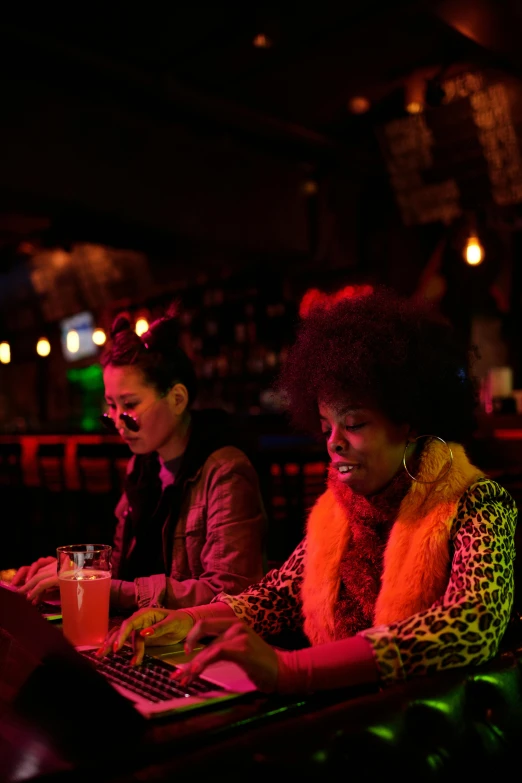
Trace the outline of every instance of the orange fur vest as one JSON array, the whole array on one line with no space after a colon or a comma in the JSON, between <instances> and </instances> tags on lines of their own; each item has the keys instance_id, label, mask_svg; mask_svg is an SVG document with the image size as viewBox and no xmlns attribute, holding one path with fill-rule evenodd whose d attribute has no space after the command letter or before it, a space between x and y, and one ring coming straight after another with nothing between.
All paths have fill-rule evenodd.
<instances>
[{"instance_id":1,"label":"orange fur vest","mask_svg":"<svg viewBox=\"0 0 522 783\"><path fill-rule=\"evenodd\" d=\"M374 611L374 624L379 625L401 620L427 608L444 593L448 581L450 565L449 536L459 500L466 489L485 473L470 463L462 446L452 443L453 463L449 473L440 482L429 484L413 483L401 504L386 545L381 586ZM334 606L340 590L340 561L350 543L350 522L345 511L337 502L331 490L327 490L317 501L311 511L307 524L305 565L302 595L305 633L313 645L334 640ZM438 441L434 441L422 453L418 475L420 479L429 480L443 471L447 460L447 448Z\"/></svg>"}]
</instances>

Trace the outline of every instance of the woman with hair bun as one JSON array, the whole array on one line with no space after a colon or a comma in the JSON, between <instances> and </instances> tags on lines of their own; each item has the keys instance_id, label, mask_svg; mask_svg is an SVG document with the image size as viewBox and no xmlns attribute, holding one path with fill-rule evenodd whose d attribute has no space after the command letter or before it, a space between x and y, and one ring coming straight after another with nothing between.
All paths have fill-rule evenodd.
<instances>
[{"instance_id":1,"label":"woman with hair bun","mask_svg":"<svg viewBox=\"0 0 522 783\"><path fill-rule=\"evenodd\" d=\"M238 593L263 576L265 517L257 475L246 453L236 444L230 415L220 410L190 410L197 392L197 381L192 362L178 344L179 327L174 305L140 337L135 333L126 315L119 315L113 324L110 341L101 359L108 412L101 419L111 431L118 432L133 453L129 463L122 496L116 508L117 523L114 537L111 610L129 611L148 606L179 608L208 603L220 592ZM19 569L12 583L33 602L40 600L46 592L57 588L56 559L47 556Z\"/></svg>"}]
</instances>

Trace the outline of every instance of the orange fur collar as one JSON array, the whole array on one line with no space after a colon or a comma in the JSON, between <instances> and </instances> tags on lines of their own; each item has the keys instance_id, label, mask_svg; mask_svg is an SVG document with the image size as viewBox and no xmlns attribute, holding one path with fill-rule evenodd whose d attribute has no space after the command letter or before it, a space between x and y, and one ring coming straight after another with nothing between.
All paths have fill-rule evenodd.
<instances>
[{"instance_id":1,"label":"orange fur collar","mask_svg":"<svg viewBox=\"0 0 522 783\"><path fill-rule=\"evenodd\" d=\"M461 445L452 443L453 465L448 475L439 482L431 484L413 483L401 504L386 546L381 587L375 607L374 620L375 625L385 624L404 619L428 607L444 593L449 575L449 538L459 499L466 489L484 473L470 463ZM327 490L317 501L312 510L307 523L305 568L302 595L305 632L313 645L334 640L334 606L340 589L340 563L350 539L350 524L346 512L337 502L331 490ZM438 441L433 441L422 454L418 478L427 480L443 471L443 467L447 460L447 449Z\"/></svg>"}]
</instances>

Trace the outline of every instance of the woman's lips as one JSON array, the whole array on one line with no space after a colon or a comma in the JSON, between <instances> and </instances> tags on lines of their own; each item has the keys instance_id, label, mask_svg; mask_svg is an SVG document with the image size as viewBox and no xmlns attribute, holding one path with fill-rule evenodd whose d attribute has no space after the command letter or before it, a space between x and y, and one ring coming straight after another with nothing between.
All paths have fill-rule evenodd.
<instances>
[{"instance_id":1,"label":"woman's lips","mask_svg":"<svg viewBox=\"0 0 522 783\"><path fill-rule=\"evenodd\" d=\"M341 475L346 475L350 473L359 466L357 464L341 461L332 462L332 467Z\"/></svg>"},{"instance_id":2,"label":"woman's lips","mask_svg":"<svg viewBox=\"0 0 522 783\"><path fill-rule=\"evenodd\" d=\"M342 460L332 461L329 467L329 474L330 478L342 484L351 484L354 476L355 476L360 465L355 463L352 463Z\"/></svg>"}]
</instances>

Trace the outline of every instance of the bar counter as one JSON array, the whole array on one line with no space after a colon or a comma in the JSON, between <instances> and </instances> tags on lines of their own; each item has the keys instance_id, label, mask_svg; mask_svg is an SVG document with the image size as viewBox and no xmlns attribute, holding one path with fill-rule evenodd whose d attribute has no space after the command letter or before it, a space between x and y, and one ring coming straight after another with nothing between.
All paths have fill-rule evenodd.
<instances>
[{"instance_id":1,"label":"bar counter","mask_svg":"<svg viewBox=\"0 0 522 783\"><path fill-rule=\"evenodd\" d=\"M88 734L72 736L70 728L78 710L52 707L50 697L61 690L53 680L33 694L31 705L32 718L3 712L0 716L0 772L3 783L95 780L99 783L135 783L139 781L171 781L187 776L193 780L333 780L341 768L350 779L378 781L392 777L402 781L440 781L485 780L505 774L517 760L522 724L522 688L521 651L515 648L478 670L460 669L416 680L381 691L344 690L303 697L287 697L260 694L245 696L241 702L188 716L151 721L137 729L105 706L98 706L99 719ZM48 708L39 710L35 701L46 694ZM53 720L57 709L63 710L61 725Z\"/></svg>"},{"instance_id":2,"label":"bar counter","mask_svg":"<svg viewBox=\"0 0 522 783\"><path fill-rule=\"evenodd\" d=\"M41 482L41 477L38 470L38 455L40 446L58 446L63 447L63 461L65 472L65 489L75 490L80 488L80 478L78 472L78 445L106 445L108 455L116 446L124 446L119 436L115 435L77 433L64 434L0 434L0 443L6 446L18 445L22 448L20 457L23 479L23 483L27 486L38 486ZM125 451L132 455L127 447ZM58 448L55 454L59 454ZM118 452L123 455L123 451Z\"/></svg>"}]
</instances>

